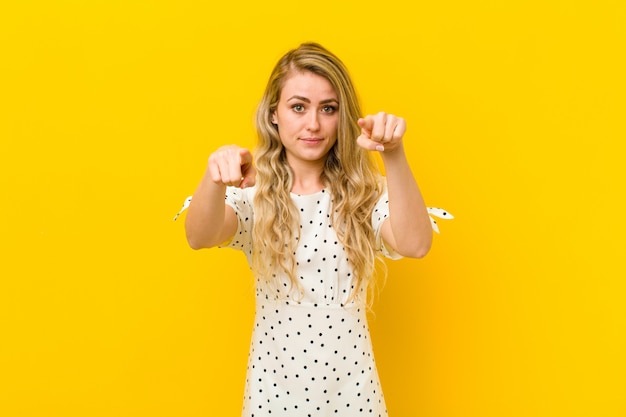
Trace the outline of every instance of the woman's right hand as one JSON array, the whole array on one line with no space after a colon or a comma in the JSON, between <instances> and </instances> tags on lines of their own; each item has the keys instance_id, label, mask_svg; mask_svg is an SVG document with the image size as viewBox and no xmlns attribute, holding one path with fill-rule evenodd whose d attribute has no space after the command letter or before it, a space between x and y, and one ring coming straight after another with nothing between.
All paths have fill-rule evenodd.
<instances>
[{"instance_id":1,"label":"woman's right hand","mask_svg":"<svg viewBox=\"0 0 626 417\"><path fill-rule=\"evenodd\" d=\"M255 184L256 171L253 165L253 157L251 152L247 149L234 145L227 145L219 148L209 156L208 169L211 180L217 184L221 184L243 188L249 187Z\"/></svg>"}]
</instances>

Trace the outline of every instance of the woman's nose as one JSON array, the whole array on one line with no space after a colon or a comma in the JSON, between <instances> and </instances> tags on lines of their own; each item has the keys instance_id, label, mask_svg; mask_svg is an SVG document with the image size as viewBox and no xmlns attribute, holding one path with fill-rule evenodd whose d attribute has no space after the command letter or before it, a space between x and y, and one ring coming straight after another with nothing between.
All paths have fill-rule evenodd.
<instances>
[{"instance_id":1,"label":"woman's nose","mask_svg":"<svg viewBox=\"0 0 626 417\"><path fill-rule=\"evenodd\" d=\"M316 131L320 128L319 113L315 111L316 112L311 112L307 121L307 128L312 131Z\"/></svg>"}]
</instances>

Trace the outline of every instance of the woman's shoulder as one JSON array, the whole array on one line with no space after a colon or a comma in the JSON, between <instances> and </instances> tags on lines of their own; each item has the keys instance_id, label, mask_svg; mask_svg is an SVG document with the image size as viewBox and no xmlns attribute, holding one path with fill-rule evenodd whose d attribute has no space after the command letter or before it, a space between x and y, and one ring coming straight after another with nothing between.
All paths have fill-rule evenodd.
<instances>
[{"instance_id":1,"label":"woman's shoulder","mask_svg":"<svg viewBox=\"0 0 626 417\"><path fill-rule=\"evenodd\" d=\"M250 210L253 206L254 200L254 196L256 192L256 187L252 186L252 187L241 188L232 186L228 186L226 189L225 198L226 203L231 206L239 210L246 210L246 206Z\"/></svg>"},{"instance_id":2,"label":"woman's shoulder","mask_svg":"<svg viewBox=\"0 0 626 417\"><path fill-rule=\"evenodd\" d=\"M238 187L232 186L226 186L226 197L232 197L237 199L241 199L252 200L256 192L256 186L247 187L242 189Z\"/></svg>"}]
</instances>

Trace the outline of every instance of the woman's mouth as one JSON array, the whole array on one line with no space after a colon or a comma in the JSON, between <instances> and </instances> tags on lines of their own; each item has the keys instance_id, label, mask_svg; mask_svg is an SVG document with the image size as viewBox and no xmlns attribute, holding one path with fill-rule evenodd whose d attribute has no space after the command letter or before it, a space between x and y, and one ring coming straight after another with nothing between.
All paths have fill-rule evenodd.
<instances>
[{"instance_id":1,"label":"woman's mouth","mask_svg":"<svg viewBox=\"0 0 626 417\"><path fill-rule=\"evenodd\" d=\"M303 138L300 138L300 140L307 144L311 144L312 145L320 143L323 139L322 138L314 137L307 137Z\"/></svg>"}]
</instances>

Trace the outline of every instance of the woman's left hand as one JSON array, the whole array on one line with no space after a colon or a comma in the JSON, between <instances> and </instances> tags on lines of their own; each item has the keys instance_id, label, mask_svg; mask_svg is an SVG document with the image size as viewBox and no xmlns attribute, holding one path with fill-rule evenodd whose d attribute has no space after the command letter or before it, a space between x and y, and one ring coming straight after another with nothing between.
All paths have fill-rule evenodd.
<instances>
[{"instance_id":1,"label":"woman's left hand","mask_svg":"<svg viewBox=\"0 0 626 417\"><path fill-rule=\"evenodd\" d=\"M357 139L358 144L365 149L372 151L391 151L401 146L403 137L406 130L406 123L403 118L390 114L380 112L375 115L369 115L358 120L358 123L361 128L361 134Z\"/></svg>"}]
</instances>

